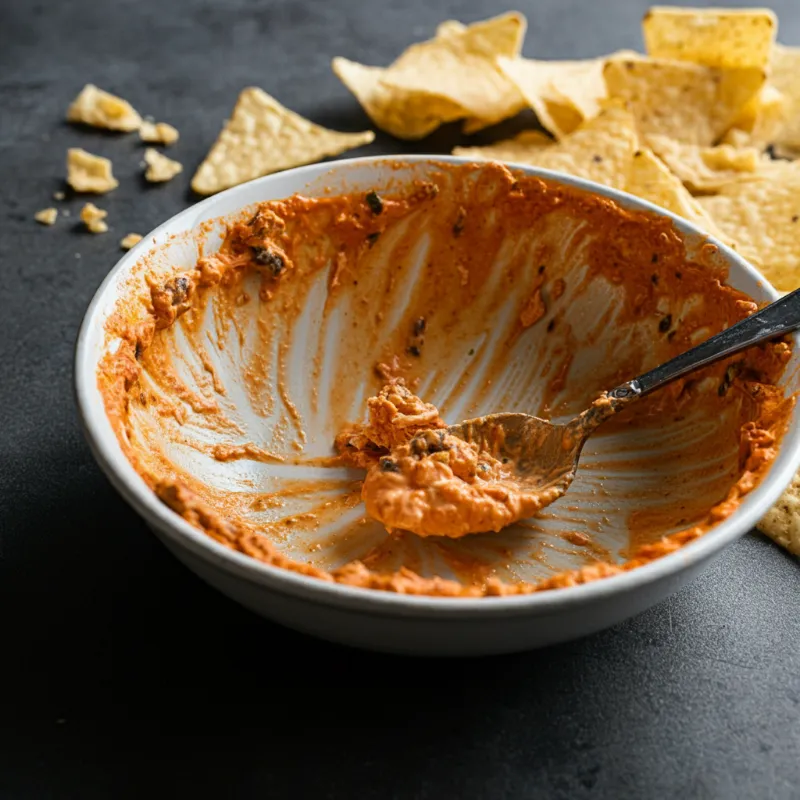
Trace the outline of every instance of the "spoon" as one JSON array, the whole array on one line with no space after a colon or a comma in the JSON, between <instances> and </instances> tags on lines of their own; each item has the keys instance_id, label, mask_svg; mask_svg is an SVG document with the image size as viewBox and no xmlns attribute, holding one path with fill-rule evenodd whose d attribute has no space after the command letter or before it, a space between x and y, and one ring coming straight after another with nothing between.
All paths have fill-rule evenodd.
<instances>
[{"instance_id":1,"label":"spoon","mask_svg":"<svg viewBox=\"0 0 800 800\"><path fill-rule=\"evenodd\" d=\"M447 432L466 441L475 443L511 467L522 491L545 494L544 504L552 502L567 491L575 475L583 446L590 435L604 422L640 398L693 371L767 340L782 336L800 327L800 290L796 290L684 353L649 371L605 393L583 412L564 424L557 424L523 413L498 413L463 421L448 427Z\"/></svg>"}]
</instances>

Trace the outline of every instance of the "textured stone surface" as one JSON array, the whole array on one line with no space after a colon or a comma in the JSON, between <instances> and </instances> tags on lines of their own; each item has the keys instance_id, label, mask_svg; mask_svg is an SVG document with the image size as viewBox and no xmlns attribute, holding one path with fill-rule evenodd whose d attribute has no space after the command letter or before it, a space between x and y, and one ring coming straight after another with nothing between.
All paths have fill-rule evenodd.
<instances>
[{"instance_id":1,"label":"textured stone surface","mask_svg":"<svg viewBox=\"0 0 800 800\"><path fill-rule=\"evenodd\" d=\"M316 122L345 130L363 130L367 119L328 68L334 54L381 65L448 15L468 22L507 8L474 0L437 4L416 0L244 2L237 0L66 2L8 0L0 4L0 435L1 639L0 798L89 798L167 796L362 798L793 798L800 792L800 565L764 539L750 535L729 548L702 577L674 598L625 624L582 641L523 656L459 662L416 661L357 653L318 642L262 621L210 590L168 555L100 475L80 434L72 398L72 348L82 314L98 284L120 255L118 240L129 231L144 233L192 201L185 187L243 86L259 85ZM636 0L532 0L519 4L531 20L525 53L543 58L588 56L640 44L638 19L647 4ZM185 174L164 186L145 186L139 164L144 148L136 138L72 128L62 121L68 103L87 80L123 96L140 111L178 126L182 140L167 153L185 164ZM121 188L97 202L109 212L110 234L92 237L78 227L79 198L56 204L73 214L50 229L31 219L61 185L67 146L80 146L113 159ZM404 145L382 135L364 152L447 152L459 136L451 127L418 144ZM781 17L783 41L800 45L800 7L786 0L772 4Z\"/></svg>"}]
</instances>

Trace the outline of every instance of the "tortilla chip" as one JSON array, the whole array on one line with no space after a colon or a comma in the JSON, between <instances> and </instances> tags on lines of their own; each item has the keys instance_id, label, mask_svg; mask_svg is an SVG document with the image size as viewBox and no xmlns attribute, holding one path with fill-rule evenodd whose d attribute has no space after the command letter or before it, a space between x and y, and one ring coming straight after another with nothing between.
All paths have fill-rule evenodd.
<instances>
[{"instance_id":1,"label":"tortilla chip","mask_svg":"<svg viewBox=\"0 0 800 800\"><path fill-rule=\"evenodd\" d=\"M731 126L747 102L760 90L765 80L765 71L756 68L720 69L683 62L624 57L611 59L605 64L604 73L609 96L626 102L636 118L640 133L647 135L664 135L685 143L707 146L714 144Z\"/></svg>"},{"instance_id":2,"label":"tortilla chip","mask_svg":"<svg viewBox=\"0 0 800 800\"><path fill-rule=\"evenodd\" d=\"M642 25L647 54L655 58L680 60L717 68L765 68L768 62L778 26L777 18L773 12L764 8L734 10L663 7L656 6L651 8L644 17Z\"/></svg>"},{"instance_id":3,"label":"tortilla chip","mask_svg":"<svg viewBox=\"0 0 800 800\"><path fill-rule=\"evenodd\" d=\"M101 234L108 231L108 226L105 220L108 212L97 207L92 203L86 203L80 213L81 220L89 231L94 234Z\"/></svg>"},{"instance_id":4,"label":"tortilla chip","mask_svg":"<svg viewBox=\"0 0 800 800\"><path fill-rule=\"evenodd\" d=\"M778 290L789 291L800 288L800 163L785 163L780 166L777 161L775 167L766 175L734 181L723 186L717 195L697 198L698 202L712 218L722 231L737 242L737 250L758 269Z\"/></svg>"},{"instance_id":5,"label":"tortilla chip","mask_svg":"<svg viewBox=\"0 0 800 800\"><path fill-rule=\"evenodd\" d=\"M580 123L597 115L601 108L601 103L607 93L603 72L606 57L574 61L543 61L519 58L513 59L499 57L498 66L517 87L530 107L534 110L542 126L559 138L573 131ZM635 54L626 52L616 53L616 57Z\"/></svg>"},{"instance_id":6,"label":"tortilla chip","mask_svg":"<svg viewBox=\"0 0 800 800\"><path fill-rule=\"evenodd\" d=\"M479 160L485 160L502 161L514 163L529 163L529 158L533 156L536 151L553 144L553 139L538 131L524 131L512 139L481 147L457 147L453 149L453 155Z\"/></svg>"},{"instance_id":7,"label":"tortilla chip","mask_svg":"<svg viewBox=\"0 0 800 800\"><path fill-rule=\"evenodd\" d=\"M114 189L119 185L112 172L112 163L109 159L93 155L80 148L69 148L67 159L67 181L72 188L79 192L105 193Z\"/></svg>"},{"instance_id":8,"label":"tortilla chip","mask_svg":"<svg viewBox=\"0 0 800 800\"><path fill-rule=\"evenodd\" d=\"M461 106L427 92L416 91L412 92L386 87L381 80L387 69L379 67L370 67L338 57L333 59L332 67L335 74L355 96L367 114L378 128L400 139L414 140L423 138L438 128L441 124L458 119L464 115Z\"/></svg>"},{"instance_id":9,"label":"tortilla chip","mask_svg":"<svg viewBox=\"0 0 800 800\"><path fill-rule=\"evenodd\" d=\"M667 210L693 223L704 232L726 241L725 237L706 213L683 185L678 177L670 172L667 166L655 156L651 150L643 148L635 153L632 159L626 183L624 188L627 192Z\"/></svg>"},{"instance_id":10,"label":"tortilla chip","mask_svg":"<svg viewBox=\"0 0 800 800\"><path fill-rule=\"evenodd\" d=\"M171 145L178 141L179 137L179 133L177 129L171 125L163 122L155 123L148 121L143 121L139 130L140 139L144 142L151 143L158 143L166 145Z\"/></svg>"},{"instance_id":11,"label":"tortilla chip","mask_svg":"<svg viewBox=\"0 0 800 800\"><path fill-rule=\"evenodd\" d=\"M793 554L800 556L800 472L793 477L792 481L776 504L758 524L758 529Z\"/></svg>"},{"instance_id":12,"label":"tortilla chip","mask_svg":"<svg viewBox=\"0 0 800 800\"><path fill-rule=\"evenodd\" d=\"M752 147L736 147L726 144L714 147L699 147L695 145L683 144L665 136L652 135L647 138L647 142L654 152L691 191L697 193L707 193L717 190L723 185L744 175L757 173L763 166L763 160L759 149Z\"/></svg>"},{"instance_id":13,"label":"tortilla chip","mask_svg":"<svg viewBox=\"0 0 800 800\"><path fill-rule=\"evenodd\" d=\"M770 87L781 97L782 102L774 101L772 107L760 110L753 127L753 135L757 140L774 144L786 150L800 150L800 48L774 44L771 61Z\"/></svg>"},{"instance_id":14,"label":"tortilla chip","mask_svg":"<svg viewBox=\"0 0 800 800\"><path fill-rule=\"evenodd\" d=\"M41 210L35 213L34 219L41 224L50 226L56 223L58 213L58 208L50 207Z\"/></svg>"},{"instance_id":15,"label":"tortilla chip","mask_svg":"<svg viewBox=\"0 0 800 800\"><path fill-rule=\"evenodd\" d=\"M259 88L247 88L241 92L231 118L225 126L192 180L192 189L199 194L211 194L247 181L285 169L314 162L372 142L375 135L370 131L355 133L335 132L314 124L279 104L276 100Z\"/></svg>"},{"instance_id":16,"label":"tortilla chip","mask_svg":"<svg viewBox=\"0 0 800 800\"><path fill-rule=\"evenodd\" d=\"M584 123L559 142L545 146L542 137L527 133L512 139L482 148L464 148L453 152L463 156L466 149L470 158L481 158L481 152L486 158L507 157L494 154L513 153L516 162L559 171L620 189L624 188L632 156L638 145L634 119L630 113L619 107L611 107L604 110L596 117Z\"/></svg>"},{"instance_id":17,"label":"tortilla chip","mask_svg":"<svg viewBox=\"0 0 800 800\"><path fill-rule=\"evenodd\" d=\"M183 167L181 163L165 156L153 148L147 148L144 155L144 160L147 166L145 174L145 179L150 182L165 182L170 180L183 171Z\"/></svg>"},{"instance_id":18,"label":"tortilla chip","mask_svg":"<svg viewBox=\"0 0 800 800\"><path fill-rule=\"evenodd\" d=\"M467 26L451 21L440 24L434 39L411 46L388 68L368 67L340 58L333 59L333 70L357 98L376 125L399 138L410 139L422 138L440 125L466 117L465 129L471 132L495 123L513 115L524 108L525 103L515 86L500 71L495 62L498 56L515 57L520 51L526 27L525 17L513 12Z\"/></svg>"},{"instance_id":19,"label":"tortilla chip","mask_svg":"<svg viewBox=\"0 0 800 800\"><path fill-rule=\"evenodd\" d=\"M87 84L71 104L67 112L67 120L105 129L129 132L136 130L140 127L142 120L140 116L127 101L100 89L92 84Z\"/></svg>"},{"instance_id":20,"label":"tortilla chip","mask_svg":"<svg viewBox=\"0 0 800 800\"><path fill-rule=\"evenodd\" d=\"M607 94L603 76L604 59L592 59L584 61L541 61L530 59L519 59L498 58L498 66L516 86L537 117L541 125L559 139L576 129L581 122L596 115L600 111L599 101Z\"/></svg>"}]
</instances>

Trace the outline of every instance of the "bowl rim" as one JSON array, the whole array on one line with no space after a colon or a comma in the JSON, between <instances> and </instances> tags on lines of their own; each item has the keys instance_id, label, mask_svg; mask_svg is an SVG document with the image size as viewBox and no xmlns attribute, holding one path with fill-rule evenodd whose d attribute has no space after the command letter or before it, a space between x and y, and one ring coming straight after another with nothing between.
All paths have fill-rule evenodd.
<instances>
[{"instance_id":1,"label":"bowl rim","mask_svg":"<svg viewBox=\"0 0 800 800\"><path fill-rule=\"evenodd\" d=\"M169 231L221 201L258 186L266 186L290 175L308 182L328 172L334 174L360 167L378 167L382 164L476 164L472 158L434 154L359 157L319 163L275 173L228 189L190 206L163 222L120 258L98 287L85 313L76 342L74 360L74 389L80 422L95 459L112 484L148 524L164 534L175 545L237 577L284 595L380 616L429 617L548 616L570 607L619 595L671 578L714 555L735 539L752 529L778 498L800 465L800 412L795 408L775 461L757 488L746 496L737 511L702 536L670 554L630 571L581 585L523 595L470 598L404 594L345 585L308 576L264 563L219 543L162 504L124 455L107 417L96 383L96 362L90 346L91 335L108 301L107 294L118 274L133 266L146 251L161 245ZM701 235L719 247L732 272L739 271L760 285L766 298L776 300L780 295L759 272L734 250L677 215L627 193L579 177L507 161L507 167L614 200L625 207L652 212L671 219L684 235ZM800 333L793 335L795 349L800 349Z\"/></svg>"}]
</instances>

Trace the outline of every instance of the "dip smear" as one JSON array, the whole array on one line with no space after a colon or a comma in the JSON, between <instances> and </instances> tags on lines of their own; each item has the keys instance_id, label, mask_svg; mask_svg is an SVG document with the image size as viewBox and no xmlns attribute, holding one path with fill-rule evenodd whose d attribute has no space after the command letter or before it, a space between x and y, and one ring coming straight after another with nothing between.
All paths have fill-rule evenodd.
<instances>
[{"instance_id":1,"label":"dip smear","mask_svg":"<svg viewBox=\"0 0 800 800\"><path fill-rule=\"evenodd\" d=\"M476 417L501 408L551 418L577 413L601 392L679 353L756 310L751 298L725 285L724 265L713 245L685 242L667 218L626 210L604 198L493 165L436 165L409 174L399 165L382 184L346 194L326 193L263 203L147 254L125 278L115 312L108 318L105 355L98 366L98 384L121 449L165 505L221 544L271 565L351 586L410 593L469 597L522 593L583 583L645 564L697 538L735 511L744 495L758 485L774 458L792 403L777 385L792 350L785 341L758 347L698 372L638 402L635 415L623 411L587 442L577 479L565 499L498 533L450 538L464 530L436 520L438 536L390 535L361 506L362 474L345 463L370 469L366 497L389 496L380 484L417 469L449 470L469 494L503 481L502 467L488 463L493 482L477 477L482 458L462 445L442 451L440 410L449 420ZM530 511L501 500L480 518L481 528ZM348 456L332 454L331 443L362 411L369 396L370 422L338 437ZM380 512L394 528L411 521L402 502ZM378 471L380 457L395 448L400 472ZM417 460L412 441L425 445Z\"/></svg>"}]
</instances>

